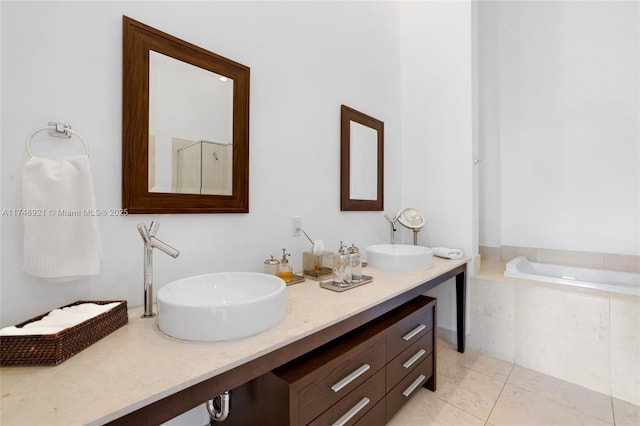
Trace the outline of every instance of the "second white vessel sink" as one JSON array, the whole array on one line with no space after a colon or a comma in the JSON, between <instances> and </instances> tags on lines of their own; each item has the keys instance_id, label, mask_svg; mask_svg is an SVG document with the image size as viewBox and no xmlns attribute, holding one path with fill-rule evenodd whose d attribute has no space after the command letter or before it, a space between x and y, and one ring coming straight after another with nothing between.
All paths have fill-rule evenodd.
<instances>
[{"instance_id":1,"label":"second white vessel sink","mask_svg":"<svg viewBox=\"0 0 640 426\"><path fill-rule=\"evenodd\" d=\"M262 273L244 272L226 272L195 276L171 282L160 289L157 294L158 324L161 331L170 336L180 339L194 341L219 341L236 339L257 334L270 328L282 320L286 312L286 283L278 277Z\"/></svg>"},{"instance_id":2,"label":"second white vessel sink","mask_svg":"<svg viewBox=\"0 0 640 426\"><path fill-rule=\"evenodd\" d=\"M428 269L432 266L433 258L433 250L427 247L401 244L380 244L366 247L368 265L375 268L388 271L410 272Z\"/></svg>"}]
</instances>

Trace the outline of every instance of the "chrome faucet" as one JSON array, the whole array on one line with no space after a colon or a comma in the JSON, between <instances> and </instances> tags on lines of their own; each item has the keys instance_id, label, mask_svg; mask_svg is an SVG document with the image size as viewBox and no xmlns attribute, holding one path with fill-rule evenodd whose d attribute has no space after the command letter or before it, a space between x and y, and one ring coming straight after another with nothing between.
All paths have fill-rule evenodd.
<instances>
[{"instance_id":1,"label":"chrome faucet","mask_svg":"<svg viewBox=\"0 0 640 426\"><path fill-rule=\"evenodd\" d=\"M386 214L384 214L384 218L389 222L390 226L390 242L391 244L395 244L395 233L396 229L395 226L395 222L398 220L399 216L397 215L393 218Z\"/></svg>"},{"instance_id":2,"label":"chrome faucet","mask_svg":"<svg viewBox=\"0 0 640 426\"><path fill-rule=\"evenodd\" d=\"M138 223L137 228L144 242L144 311L142 318L154 317L153 306L153 248L159 249L174 258L177 258L180 252L174 248L168 245L155 237L159 226L158 222L152 221L148 229L144 223Z\"/></svg>"}]
</instances>

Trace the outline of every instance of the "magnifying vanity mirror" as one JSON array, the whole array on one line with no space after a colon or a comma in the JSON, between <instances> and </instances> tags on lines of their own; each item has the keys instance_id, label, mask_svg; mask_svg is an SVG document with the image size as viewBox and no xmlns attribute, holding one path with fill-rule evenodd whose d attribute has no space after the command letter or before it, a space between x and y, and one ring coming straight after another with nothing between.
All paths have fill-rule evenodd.
<instances>
[{"instance_id":1,"label":"magnifying vanity mirror","mask_svg":"<svg viewBox=\"0 0 640 426\"><path fill-rule=\"evenodd\" d=\"M123 207L131 213L248 213L249 133L249 68L129 18L123 15Z\"/></svg>"},{"instance_id":2,"label":"magnifying vanity mirror","mask_svg":"<svg viewBox=\"0 0 640 426\"><path fill-rule=\"evenodd\" d=\"M383 122L342 104L341 109L341 211L382 211L383 207L384 157L383 153L384 137L384 126Z\"/></svg>"},{"instance_id":3,"label":"magnifying vanity mirror","mask_svg":"<svg viewBox=\"0 0 640 426\"><path fill-rule=\"evenodd\" d=\"M420 230L425 224L425 220L422 214L416 210L412 208L405 208L398 213L397 217L399 222L405 227L409 229L413 230L413 244L417 246L417 235Z\"/></svg>"}]
</instances>

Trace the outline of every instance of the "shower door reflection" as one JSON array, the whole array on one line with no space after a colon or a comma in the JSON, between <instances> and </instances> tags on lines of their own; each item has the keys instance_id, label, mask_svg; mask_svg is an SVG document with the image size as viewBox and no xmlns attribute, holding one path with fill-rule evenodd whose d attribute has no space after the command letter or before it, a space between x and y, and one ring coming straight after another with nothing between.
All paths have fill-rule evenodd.
<instances>
[{"instance_id":1,"label":"shower door reflection","mask_svg":"<svg viewBox=\"0 0 640 426\"><path fill-rule=\"evenodd\" d=\"M230 195L232 190L232 171L230 158L232 146L228 144L201 140L195 142L177 138L172 138L174 171L172 182L172 188L175 193L196 194L209 194Z\"/></svg>"}]
</instances>

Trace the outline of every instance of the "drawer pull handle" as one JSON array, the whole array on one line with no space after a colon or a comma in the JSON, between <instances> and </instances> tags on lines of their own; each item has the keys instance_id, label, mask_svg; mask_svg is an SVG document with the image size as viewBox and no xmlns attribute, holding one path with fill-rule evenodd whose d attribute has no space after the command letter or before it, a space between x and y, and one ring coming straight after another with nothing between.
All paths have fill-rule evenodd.
<instances>
[{"instance_id":1,"label":"drawer pull handle","mask_svg":"<svg viewBox=\"0 0 640 426\"><path fill-rule=\"evenodd\" d=\"M355 405L347 412L335 422L331 426L342 426L346 424L360 411L370 402L370 398L365 397Z\"/></svg>"},{"instance_id":2,"label":"drawer pull handle","mask_svg":"<svg viewBox=\"0 0 640 426\"><path fill-rule=\"evenodd\" d=\"M421 374L403 393L404 397L409 397L413 392L426 378L425 376Z\"/></svg>"},{"instance_id":3,"label":"drawer pull handle","mask_svg":"<svg viewBox=\"0 0 640 426\"><path fill-rule=\"evenodd\" d=\"M406 341L408 341L414 337L427 327L423 324L420 324L408 333L402 337Z\"/></svg>"},{"instance_id":4,"label":"drawer pull handle","mask_svg":"<svg viewBox=\"0 0 640 426\"><path fill-rule=\"evenodd\" d=\"M369 364L363 364L363 365L341 380L332 386L331 389L335 392L339 392L343 388L359 377L371 368Z\"/></svg>"},{"instance_id":5,"label":"drawer pull handle","mask_svg":"<svg viewBox=\"0 0 640 426\"><path fill-rule=\"evenodd\" d=\"M422 349L420 349L417 353L413 355L410 359L406 361L403 365L404 368L407 369L409 368L426 353L426 350Z\"/></svg>"}]
</instances>

